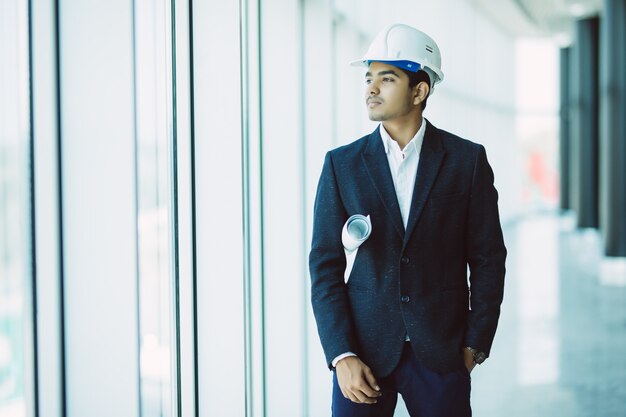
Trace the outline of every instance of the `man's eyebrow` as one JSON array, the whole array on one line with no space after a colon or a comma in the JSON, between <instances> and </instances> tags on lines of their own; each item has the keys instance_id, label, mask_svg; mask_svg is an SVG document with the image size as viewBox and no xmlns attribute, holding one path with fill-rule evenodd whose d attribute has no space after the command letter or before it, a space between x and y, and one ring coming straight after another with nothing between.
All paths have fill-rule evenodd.
<instances>
[{"instance_id":1,"label":"man's eyebrow","mask_svg":"<svg viewBox=\"0 0 626 417\"><path fill-rule=\"evenodd\" d=\"M393 70L386 70L378 72L378 76L387 75L392 74L390 75L395 75L395 76L399 77L398 73L397 73Z\"/></svg>"},{"instance_id":2,"label":"man's eyebrow","mask_svg":"<svg viewBox=\"0 0 626 417\"><path fill-rule=\"evenodd\" d=\"M377 73L377 76L389 75L393 75L399 78L400 78L399 74L397 73L393 70L384 70ZM365 75L365 77L371 77L372 75L372 73L368 71Z\"/></svg>"}]
</instances>

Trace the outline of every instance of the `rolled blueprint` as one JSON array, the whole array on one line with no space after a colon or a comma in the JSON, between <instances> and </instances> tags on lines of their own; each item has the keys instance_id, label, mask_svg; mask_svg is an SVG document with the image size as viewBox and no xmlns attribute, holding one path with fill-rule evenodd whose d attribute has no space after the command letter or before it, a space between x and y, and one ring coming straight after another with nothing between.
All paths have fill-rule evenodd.
<instances>
[{"instance_id":1,"label":"rolled blueprint","mask_svg":"<svg viewBox=\"0 0 626 417\"><path fill-rule=\"evenodd\" d=\"M342 232L342 242L344 247L348 254L354 252L364 242L369 238L372 228L371 220L369 215L365 216L360 214L355 214L348 219L344 225Z\"/></svg>"}]
</instances>

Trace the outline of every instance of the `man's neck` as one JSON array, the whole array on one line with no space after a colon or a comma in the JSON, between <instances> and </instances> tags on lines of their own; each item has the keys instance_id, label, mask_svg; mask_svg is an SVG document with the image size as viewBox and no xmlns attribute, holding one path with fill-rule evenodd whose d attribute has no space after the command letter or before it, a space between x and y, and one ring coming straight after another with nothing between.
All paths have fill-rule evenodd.
<instances>
[{"instance_id":1,"label":"man's neck","mask_svg":"<svg viewBox=\"0 0 626 417\"><path fill-rule=\"evenodd\" d=\"M419 117L408 120L392 120L383 122L383 126L392 139L398 143L400 149L404 149L406 145L410 142L419 130L423 121L421 113L420 112Z\"/></svg>"}]
</instances>

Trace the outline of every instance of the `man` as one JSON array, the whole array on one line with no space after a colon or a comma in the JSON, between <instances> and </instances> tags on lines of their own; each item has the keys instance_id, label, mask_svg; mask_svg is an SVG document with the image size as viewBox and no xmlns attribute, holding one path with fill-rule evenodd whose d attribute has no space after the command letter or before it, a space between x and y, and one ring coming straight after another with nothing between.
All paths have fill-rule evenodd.
<instances>
[{"instance_id":1,"label":"man","mask_svg":"<svg viewBox=\"0 0 626 417\"><path fill-rule=\"evenodd\" d=\"M470 372L489 355L498 320L503 294L506 252L501 231L493 173L487 161L484 147L440 130L421 117L433 85L443 79L438 45L425 34L407 25L392 25L378 34L360 64L367 65L365 98L369 119L382 122L374 132L350 144L327 152L317 191L310 262L312 302L320 337L329 367L334 371L332 407L333 416L393 416L398 392L402 395L412 417L470 417ZM341 236L344 223L353 214L370 215L372 235L359 247L348 281L344 282L346 262Z\"/></svg>"}]
</instances>

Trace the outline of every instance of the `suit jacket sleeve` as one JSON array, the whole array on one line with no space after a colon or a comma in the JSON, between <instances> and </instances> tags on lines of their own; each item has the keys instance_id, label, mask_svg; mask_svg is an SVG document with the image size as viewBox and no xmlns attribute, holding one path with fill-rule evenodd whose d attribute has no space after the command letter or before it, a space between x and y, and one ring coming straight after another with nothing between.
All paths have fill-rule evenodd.
<instances>
[{"instance_id":1,"label":"suit jacket sleeve","mask_svg":"<svg viewBox=\"0 0 626 417\"><path fill-rule=\"evenodd\" d=\"M494 338L500 312L500 307L503 297L506 250L503 239L497 204L498 195L494 185L494 174L487 160L484 147L480 145L475 163L469 206L466 242L468 261L470 272L470 310L465 341L465 346L470 346L484 352L488 355Z\"/></svg>"},{"instance_id":2,"label":"suit jacket sleeve","mask_svg":"<svg viewBox=\"0 0 626 417\"><path fill-rule=\"evenodd\" d=\"M322 345L328 365L332 368L331 361L340 354L347 352L357 352L354 337L352 319L348 302L344 276L346 261L341 236L343 226L348 217L341 199L335 175L331 153L329 151L326 156L318 186L314 209L312 241L309 263L311 279L311 301Z\"/></svg>"}]
</instances>

